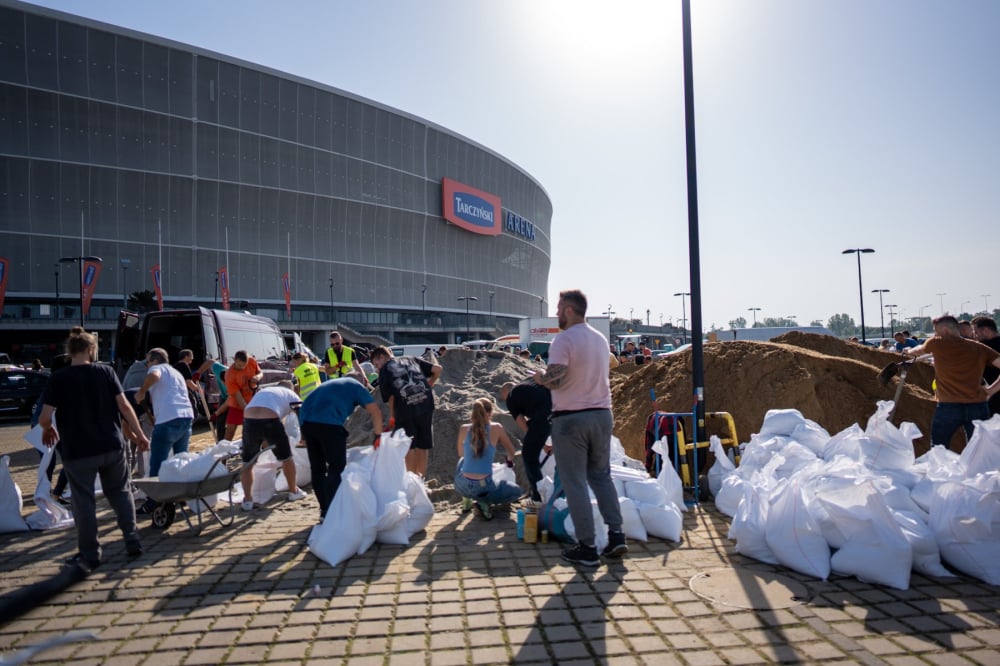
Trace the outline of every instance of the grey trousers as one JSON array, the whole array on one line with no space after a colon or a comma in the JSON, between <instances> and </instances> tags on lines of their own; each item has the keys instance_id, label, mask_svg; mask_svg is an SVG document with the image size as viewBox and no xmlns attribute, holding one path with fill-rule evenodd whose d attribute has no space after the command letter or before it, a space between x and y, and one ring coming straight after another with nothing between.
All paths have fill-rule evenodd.
<instances>
[{"instance_id":1,"label":"grey trousers","mask_svg":"<svg viewBox=\"0 0 1000 666\"><path fill-rule=\"evenodd\" d=\"M101 561L102 552L98 537L98 526L96 514L95 479L100 476L103 492L117 516L117 522L126 543L138 544L139 540L134 503L131 493L131 482L126 451L123 446L120 450L73 460L64 460L63 465L67 475L71 492L71 506L77 531L79 552L87 561Z\"/></svg>"},{"instance_id":2,"label":"grey trousers","mask_svg":"<svg viewBox=\"0 0 1000 666\"><path fill-rule=\"evenodd\" d=\"M553 416L551 434L559 477L565 492L578 543L594 546L595 528L588 489L588 484L597 499L599 509L604 521L610 530L621 530L622 522L619 499L610 473L610 443L613 427L613 420L610 410L596 410Z\"/></svg>"}]
</instances>

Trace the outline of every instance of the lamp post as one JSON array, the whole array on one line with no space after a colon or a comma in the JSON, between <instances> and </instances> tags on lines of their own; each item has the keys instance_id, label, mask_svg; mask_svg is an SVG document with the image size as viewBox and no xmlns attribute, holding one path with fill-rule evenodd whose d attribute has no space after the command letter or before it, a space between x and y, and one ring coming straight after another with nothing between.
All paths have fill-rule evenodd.
<instances>
[{"instance_id":1,"label":"lamp post","mask_svg":"<svg viewBox=\"0 0 1000 666\"><path fill-rule=\"evenodd\" d=\"M659 319L661 330L663 326L663 313L659 313Z\"/></svg>"},{"instance_id":2,"label":"lamp post","mask_svg":"<svg viewBox=\"0 0 1000 666\"><path fill-rule=\"evenodd\" d=\"M334 306L334 298L333 293L334 281L332 277L329 280L330 299L331 321L334 326L336 321Z\"/></svg>"},{"instance_id":3,"label":"lamp post","mask_svg":"<svg viewBox=\"0 0 1000 666\"><path fill-rule=\"evenodd\" d=\"M947 295L947 293L945 292L935 294L939 297L940 308L939 315L943 315L944 313L943 301L943 297Z\"/></svg>"},{"instance_id":4,"label":"lamp post","mask_svg":"<svg viewBox=\"0 0 1000 666\"><path fill-rule=\"evenodd\" d=\"M489 311L489 316L492 321L493 315L493 306L495 294L496 292L492 290L488 292L490 300Z\"/></svg>"},{"instance_id":5,"label":"lamp post","mask_svg":"<svg viewBox=\"0 0 1000 666\"><path fill-rule=\"evenodd\" d=\"M130 259L124 258L120 258L120 265L122 269L123 306L123 309L127 309L127 271L130 265Z\"/></svg>"},{"instance_id":6,"label":"lamp post","mask_svg":"<svg viewBox=\"0 0 1000 666\"><path fill-rule=\"evenodd\" d=\"M980 296L984 299L984 314L989 314L988 303L988 299L990 296L990 294L984 294Z\"/></svg>"},{"instance_id":7,"label":"lamp post","mask_svg":"<svg viewBox=\"0 0 1000 666\"><path fill-rule=\"evenodd\" d=\"M647 308L646 313L646 318L647 320L646 325L649 326L650 324L650 309Z\"/></svg>"},{"instance_id":8,"label":"lamp post","mask_svg":"<svg viewBox=\"0 0 1000 666\"><path fill-rule=\"evenodd\" d=\"M762 309L759 307L751 307L747 310L752 312L753 318L753 327L756 327L757 322L756 317L756 313Z\"/></svg>"},{"instance_id":9,"label":"lamp post","mask_svg":"<svg viewBox=\"0 0 1000 666\"><path fill-rule=\"evenodd\" d=\"M964 313L964 309L966 305L970 303L972 301L966 300L961 303L957 313L955 314L959 316Z\"/></svg>"},{"instance_id":10,"label":"lamp post","mask_svg":"<svg viewBox=\"0 0 1000 666\"><path fill-rule=\"evenodd\" d=\"M465 296L456 298L459 301L464 301L466 306L467 334L467 340L471 338L471 333L470 316L469 307L470 301L476 301L479 299L474 296Z\"/></svg>"},{"instance_id":11,"label":"lamp post","mask_svg":"<svg viewBox=\"0 0 1000 666\"><path fill-rule=\"evenodd\" d=\"M681 322L682 326L682 338L683 344L687 342L687 337L686 326L687 322L686 315L686 297L691 295L690 292L678 292L673 294L674 297L680 296L682 299L682 318Z\"/></svg>"},{"instance_id":12,"label":"lamp post","mask_svg":"<svg viewBox=\"0 0 1000 666\"><path fill-rule=\"evenodd\" d=\"M894 318L895 314L894 309L899 306L895 304L887 304L883 307L889 310L890 320L890 328L895 329L894 322Z\"/></svg>"},{"instance_id":13,"label":"lamp post","mask_svg":"<svg viewBox=\"0 0 1000 666\"><path fill-rule=\"evenodd\" d=\"M630 312L629 320L629 324L631 325L633 321L633 316L634 308L631 308L630 306L629 314Z\"/></svg>"},{"instance_id":14,"label":"lamp post","mask_svg":"<svg viewBox=\"0 0 1000 666\"><path fill-rule=\"evenodd\" d=\"M55 306L56 310L55 315L55 319L58 320L60 316L59 310L60 308L60 286L61 264L55 262L54 266L55 288Z\"/></svg>"},{"instance_id":15,"label":"lamp post","mask_svg":"<svg viewBox=\"0 0 1000 666\"><path fill-rule=\"evenodd\" d=\"M871 293L879 293L880 303L880 313L881 333L881 337L885 339L884 315L883 294L891 291L888 289L873 289Z\"/></svg>"},{"instance_id":16,"label":"lamp post","mask_svg":"<svg viewBox=\"0 0 1000 666\"><path fill-rule=\"evenodd\" d=\"M873 253L876 251L871 248L855 248L842 251L842 254L846 254L855 253L857 256L859 291L861 326L861 333L862 343L866 342L866 338L864 314L863 294L861 264L861 254L866 253Z\"/></svg>"},{"instance_id":17,"label":"lamp post","mask_svg":"<svg viewBox=\"0 0 1000 666\"><path fill-rule=\"evenodd\" d=\"M104 261L99 257L93 256L76 256L74 257L64 257L59 259L59 263L77 263L79 266L79 271L80 283L79 287L80 301L80 325L82 329L85 325L84 304L84 265L87 261L101 263Z\"/></svg>"},{"instance_id":18,"label":"lamp post","mask_svg":"<svg viewBox=\"0 0 1000 666\"><path fill-rule=\"evenodd\" d=\"M544 317L544 297L539 297L540 308L539 315L540 317Z\"/></svg>"},{"instance_id":19,"label":"lamp post","mask_svg":"<svg viewBox=\"0 0 1000 666\"><path fill-rule=\"evenodd\" d=\"M218 307L218 302L219 280L219 270L214 273L215 284L213 300L213 307L217 309Z\"/></svg>"},{"instance_id":20,"label":"lamp post","mask_svg":"<svg viewBox=\"0 0 1000 666\"><path fill-rule=\"evenodd\" d=\"M427 288L427 287L426 283L421 285L422 307L422 311L426 311L426 305L425 296Z\"/></svg>"}]
</instances>

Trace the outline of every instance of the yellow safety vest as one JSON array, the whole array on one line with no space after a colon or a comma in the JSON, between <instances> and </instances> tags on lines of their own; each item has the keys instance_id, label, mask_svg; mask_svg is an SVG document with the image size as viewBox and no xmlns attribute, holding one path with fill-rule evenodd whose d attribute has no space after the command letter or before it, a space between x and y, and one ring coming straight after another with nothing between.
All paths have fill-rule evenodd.
<instances>
[{"instance_id":1,"label":"yellow safety vest","mask_svg":"<svg viewBox=\"0 0 1000 666\"><path fill-rule=\"evenodd\" d=\"M328 361L330 366L333 370L332 378L344 377L350 374L353 370L353 349L345 344L341 349L342 353L339 366L332 347L327 350Z\"/></svg>"},{"instance_id":2,"label":"yellow safety vest","mask_svg":"<svg viewBox=\"0 0 1000 666\"><path fill-rule=\"evenodd\" d=\"M304 399L316 388L320 385L319 368L314 364L309 362L305 362L296 367L293 372L298 381L299 393L300 397Z\"/></svg>"}]
</instances>

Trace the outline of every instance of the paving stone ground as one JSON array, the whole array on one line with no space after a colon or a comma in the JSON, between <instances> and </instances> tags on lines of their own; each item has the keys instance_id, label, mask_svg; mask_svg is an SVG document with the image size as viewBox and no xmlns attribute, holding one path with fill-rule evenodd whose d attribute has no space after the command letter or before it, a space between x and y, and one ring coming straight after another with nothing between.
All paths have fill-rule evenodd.
<instances>
[{"instance_id":1,"label":"paving stone ground","mask_svg":"<svg viewBox=\"0 0 1000 666\"><path fill-rule=\"evenodd\" d=\"M144 556L128 562L110 510L102 511L103 566L83 581L0 628L0 651L3 655L76 629L94 632L98 638L44 652L33 663L114 664L278 664L335 663L394 665L501 664L753 664L774 662L892 664L1000 664L1000 589L968 578L931 579L914 574L909 590L900 591L835 576L824 583L741 557L726 537L729 522L708 503L686 513L682 542L630 542L631 553L620 563L581 571L561 561L559 544L526 544L517 540L514 516L500 513L491 523L449 507L440 509L426 531L416 534L408 547L378 545L334 568L311 555L305 545L318 512L314 497L288 504L281 493L266 507L238 515L232 527L209 526L197 537L180 518L164 532L143 521ZM805 586L809 595L772 610L748 610L720 605L691 591L693 577L729 566L784 576ZM74 530L0 534L0 595L53 576L75 549Z\"/></svg>"}]
</instances>

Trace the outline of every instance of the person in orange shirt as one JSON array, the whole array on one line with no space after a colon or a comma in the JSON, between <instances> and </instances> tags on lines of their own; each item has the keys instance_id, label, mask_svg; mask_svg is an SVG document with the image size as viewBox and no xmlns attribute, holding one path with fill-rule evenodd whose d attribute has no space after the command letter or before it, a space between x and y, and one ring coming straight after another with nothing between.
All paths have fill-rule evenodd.
<instances>
[{"instance_id":1,"label":"person in orange shirt","mask_svg":"<svg viewBox=\"0 0 1000 666\"><path fill-rule=\"evenodd\" d=\"M239 350L234 355L233 364L226 370L225 377L226 388L229 395L226 421L225 440L233 441L237 426L242 425L245 407L251 400L259 382L263 379L263 374L256 360L244 350Z\"/></svg>"}]
</instances>

